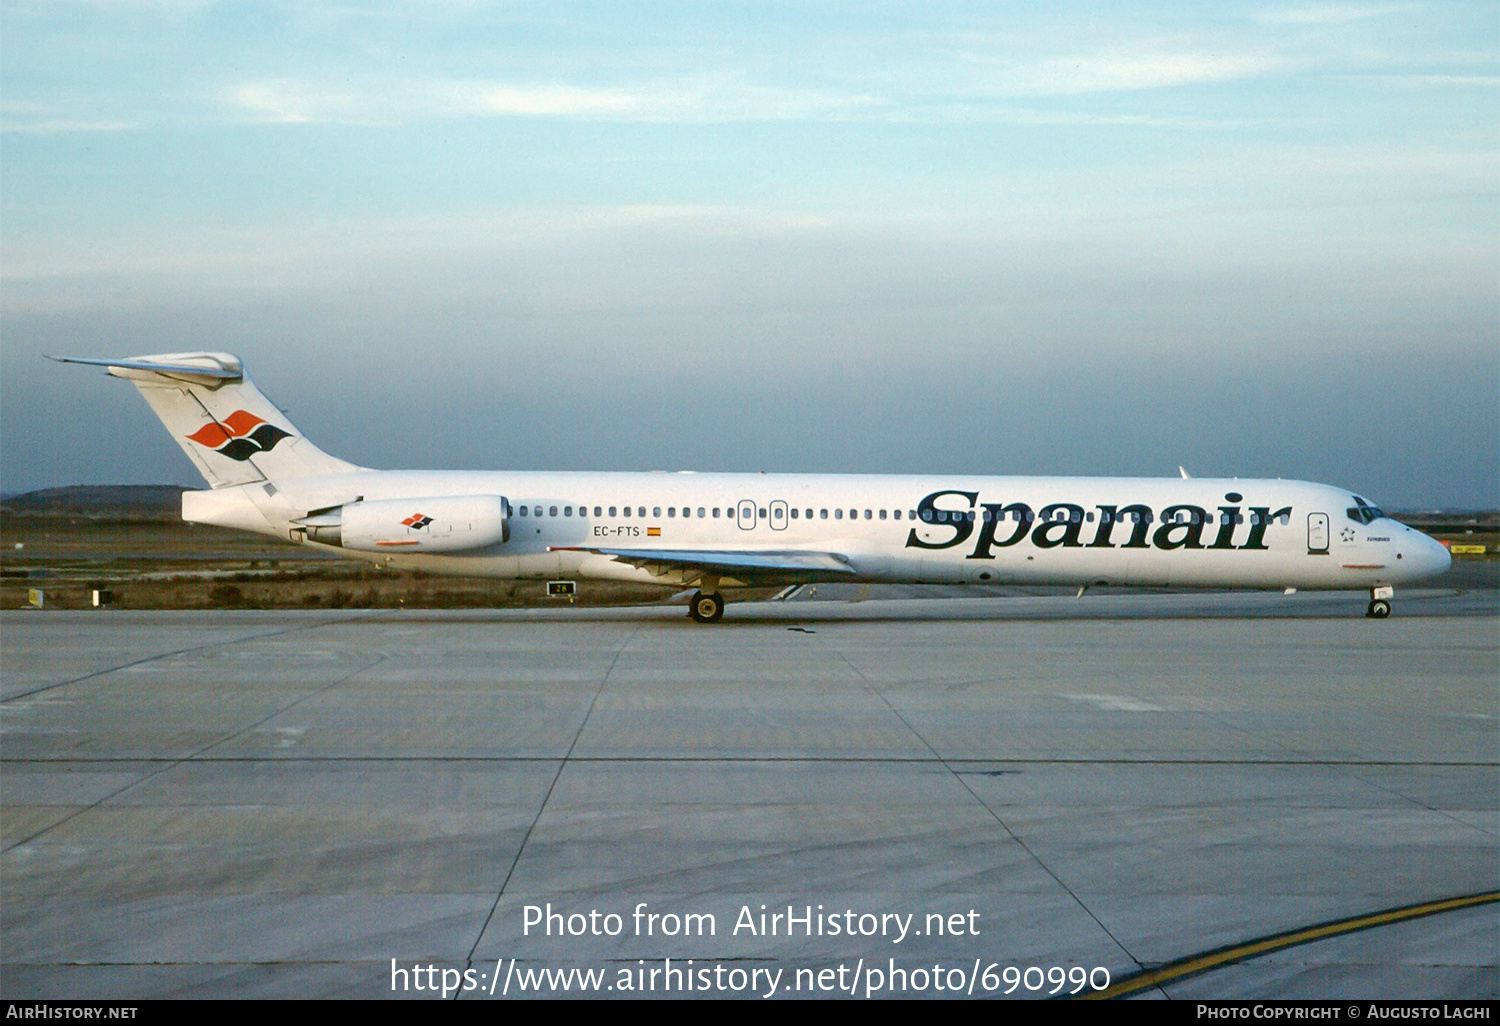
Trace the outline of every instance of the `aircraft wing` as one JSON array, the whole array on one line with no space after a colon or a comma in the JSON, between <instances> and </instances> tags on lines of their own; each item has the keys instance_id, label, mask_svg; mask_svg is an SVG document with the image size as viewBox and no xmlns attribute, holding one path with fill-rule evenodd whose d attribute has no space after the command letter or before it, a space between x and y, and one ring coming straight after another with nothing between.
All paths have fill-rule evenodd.
<instances>
[{"instance_id":1,"label":"aircraft wing","mask_svg":"<svg viewBox=\"0 0 1500 1026\"><path fill-rule=\"evenodd\" d=\"M646 569L657 576L679 575L686 581L705 574L747 581L791 582L826 579L856 573L845 558L831 552L801 551L675 549L640 549L601 547L566 546L554 547L550 551L578 551L608 556L618 561Z\"/></svg>"}]
</instances>

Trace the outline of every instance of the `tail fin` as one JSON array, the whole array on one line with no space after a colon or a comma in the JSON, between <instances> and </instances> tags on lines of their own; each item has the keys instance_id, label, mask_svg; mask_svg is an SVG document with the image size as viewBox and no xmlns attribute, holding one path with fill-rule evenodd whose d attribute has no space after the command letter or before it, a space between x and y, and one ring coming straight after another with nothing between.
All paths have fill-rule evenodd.
<instances>
[{"instance_id":1,"label":"tail fin","mask_svg":"<svg viewBox=\"0 0 1500 1026\"><path fill-rule=\"evenodd\" d=\"M131 380L208 483L215 489L254 482L352 472L362 468L328 455L307 440L252 382L238 357L222 353L196 352L103 359L54 357L57 361L104 366L111 375Z\"/></svg>"}]
</instances>

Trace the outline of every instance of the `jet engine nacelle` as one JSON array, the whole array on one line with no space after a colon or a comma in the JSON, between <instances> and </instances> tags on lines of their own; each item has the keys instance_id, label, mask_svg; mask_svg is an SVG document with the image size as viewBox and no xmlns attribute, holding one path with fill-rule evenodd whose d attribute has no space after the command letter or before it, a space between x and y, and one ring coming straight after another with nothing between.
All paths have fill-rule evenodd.
<instances>
[{"instance_id":1,"label":"jet engine nacelle","mask_svg":"<svg viewBox=\"0 0 1500 1026\"><path fill-rule=\"evenodd\" d=\"M502 496L482 495L360 501L316 512L294 522L309 540L359 551L399 553L407 552L448 553L486 548L508 541L507 502Z\"/></svg>"}]
</instances>

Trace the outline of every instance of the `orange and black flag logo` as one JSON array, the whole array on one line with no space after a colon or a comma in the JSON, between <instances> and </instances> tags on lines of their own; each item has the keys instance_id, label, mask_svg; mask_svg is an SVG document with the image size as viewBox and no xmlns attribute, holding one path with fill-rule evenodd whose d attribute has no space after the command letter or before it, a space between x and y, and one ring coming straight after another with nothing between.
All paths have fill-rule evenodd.
<instances>
[{"instance_id":1,"label":"orange and black flag logo","mask_svg":"<svg viewBox=\"0 0 1500 1026\"><path fill-rule=\"evenodd\" d=\"M403 525L415 530L420 530L433 522L433 518L420 513L416 513L401 521Z\"/></svg>"},{"instance_id":2,"label":"orange and black flag logo","mask_svg":"<svg viewBox=\"0 0 1500 1026\"><path fill-rule=\"evenodd\" d=\"M244 410L238 410L221 421L210 422L187 437L196 443L237 461L244 461L258 453L271 450L284 438L290 437L289 433Z\"/></svg>"}]
</instances>

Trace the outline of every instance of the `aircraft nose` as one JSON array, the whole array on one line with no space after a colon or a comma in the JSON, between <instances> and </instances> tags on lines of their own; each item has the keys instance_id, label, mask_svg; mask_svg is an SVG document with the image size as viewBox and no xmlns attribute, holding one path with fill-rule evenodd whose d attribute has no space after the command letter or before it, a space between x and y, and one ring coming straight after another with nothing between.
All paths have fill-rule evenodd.
<instances>
[{"instance_id":1,"label":"aircraft nose","mask_svg":"<svg viewBox=\"0 0 1500 1026\"><path fill-rule=\"evenodd\" d=\"M1448 548L1430 537L1423 536L1419 538L1420 546L1418 553L1414 553L1422 570L1423 576L1432 576L1446 572L1451 565L1452 558Z\"/></svg>"},{"instance_id":2,"label":"aircraft nose","mask_svg":"<svg viewBox=\"0 0 1500 1026\"><path fill-rule=\"evenodd\" d=\"M1452 559L1449 549L1445 546L1430 537L1427 541L1431 549L1433 561L1433 574L1439 574L1445 572L1451 567Z\"/></svg>"}]
</instances>

